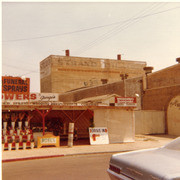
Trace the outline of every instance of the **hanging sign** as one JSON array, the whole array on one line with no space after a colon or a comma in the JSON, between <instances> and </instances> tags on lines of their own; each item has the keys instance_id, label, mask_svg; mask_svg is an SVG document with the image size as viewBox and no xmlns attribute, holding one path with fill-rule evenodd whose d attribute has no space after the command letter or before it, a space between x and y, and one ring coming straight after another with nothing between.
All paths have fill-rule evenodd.
<instances>
[{"instance_id":1,"label":"hanging sign","mask_svg":"<svg viewBox=\"0 0 180 180\"><path fill-rule=\"evenodd\" d=\"M136 97L115 97L115 105L118 106L126 106L130 107L133 106L137 106Z\"/></svg>"},{"instance_id":2,"label":"hanging sign","mask_svg":"<svg viewBox=\"0 0 180 180\"><path fill-rule=\"evenodd\" d=\"M90 142L91 145L100 144L109 144L109 142L108 131L106 127L96 127L92 128L89 128L89 132Z\"/></svg>"}]
</instances>

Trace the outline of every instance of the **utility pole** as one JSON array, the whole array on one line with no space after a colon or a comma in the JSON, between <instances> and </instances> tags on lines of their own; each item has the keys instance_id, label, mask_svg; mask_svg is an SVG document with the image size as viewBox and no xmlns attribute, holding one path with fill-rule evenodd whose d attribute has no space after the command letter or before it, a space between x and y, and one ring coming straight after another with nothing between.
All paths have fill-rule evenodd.
<instances>
[{"instance_id":1,"label":"utility pole","mask_svg":"<svg viewBox=\"0 0 180 180\"><path fill-rule=\"evenodd\" d=\"M124 88L124 97L126 97L126 85L125 80L127 79L128 75L129 74L120 74L121 79L123 80Z\"/></svg>"}]
</instances>

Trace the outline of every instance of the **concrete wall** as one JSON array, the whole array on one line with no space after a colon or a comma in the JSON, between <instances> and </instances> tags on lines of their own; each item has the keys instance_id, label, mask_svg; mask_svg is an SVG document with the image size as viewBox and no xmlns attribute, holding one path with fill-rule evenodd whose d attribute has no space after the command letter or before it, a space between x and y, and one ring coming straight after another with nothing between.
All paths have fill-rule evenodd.
<instances>
[{"instance_id":1,"label":"concrete wall","mask_svg":"<svg viewBox=\"0 0 180 180\"><path fill-rule=\"evenodd\" d=\"M170 101L168 108L167 113L168 131L168 134L173 135L175 135L180 136L180 95L175 97Z\"/></svg>"},{"instance_id":2,"label":"concrete wall","mask_svg":"<svg viewBox=\"0 0 180 180\"><path fill-rule=\"evenodd\" d=\"M165 133L165 112L163 111L136 111L134 112L135 116L135 134L161 134Z\"/></svg>"},{"instance_id":3,"label":"concrete wall","mask_svg":"<svg viewBox=\"0 0 180 180\"><path fill-rule=\"evenodd\" d=\"M144 75L145 73L143 69L146 65L145 62L136 61L116 60L111 59L93 58L76 57L66 56L58 56L52 55L40 62L41 84L41 92L46 92L48 91L54 93L63 93L75 89L86 87L98 86L104 83L103 80L108 81L106 82L111 83L116 82L121 80L120 74L128 74L128 78L131 78ZM51 79L51 84L47 84L44 79L49 75Z\"/></svg>"},{"instance_id":4,"label":"concrete wall","mask_svg":"<svg viewBox=\"0 0 180 180\"><path fill-rule=\"evenodd\" d=\"M132 142L134 141L135 131L135 126L133 116L133 111L122 110L120 109L96 109L98 110L94 110L94 122L96 127L107 127L109 132L109 139L110 143L128 142Z\"/></svg>"}]
</instances>

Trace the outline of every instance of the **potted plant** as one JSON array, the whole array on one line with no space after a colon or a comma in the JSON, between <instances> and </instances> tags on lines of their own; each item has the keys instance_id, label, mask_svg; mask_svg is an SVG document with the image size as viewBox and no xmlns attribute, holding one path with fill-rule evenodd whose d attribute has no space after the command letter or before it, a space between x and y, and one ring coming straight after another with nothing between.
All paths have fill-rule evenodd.
<instances>
[{"instance_id":1,"label":"potted plant","mask_svg":"<svg viewBox=\"0 0 180 180\"><path fill-rule=\"evenodd\" d=\"M27 149L26 148L26 145L27 141L25 140L23 140L23 150Z\"/></svg>"},{"instance_id":2,"label":"potted plant","mask_svg":"<svg viewBox=\"0 0 180 180\"><path fill-rule=\"evenodd\" d=\"M22 129L22 121L25 115L25 113L19 113L19 119L20 121L18 123L19 129Z\"/></svg>"},{"instance_id":3,"label":"potted plant","mask_svg":"<svg viewBox=\"0 0 180 180\"><path fill-rule=\"evenodd\" d=\"M11 151L12 149L12 141L13 143L12 139L9 139L8 142L8 150Z\"/></svg>"},{"instance_id":4,"label":"potted plant","mask_svg":"<svg viewBox=\"0 0 180 180\"><path fill-rule=\"evenodd\" d=\"M34 139L31 139L31 141L30 146L32 150L34 147Z\"/></svg>"},{"instance_id":5,"label":"potted plant","mask_svg":"<svg viewBox=\"0 0 180 180\"><path fill-rule=\"evenodd\" d=\"M15 149L18 150L19 148L19 142L18 138L15 142Z\"/></svg>"}]
</instances>

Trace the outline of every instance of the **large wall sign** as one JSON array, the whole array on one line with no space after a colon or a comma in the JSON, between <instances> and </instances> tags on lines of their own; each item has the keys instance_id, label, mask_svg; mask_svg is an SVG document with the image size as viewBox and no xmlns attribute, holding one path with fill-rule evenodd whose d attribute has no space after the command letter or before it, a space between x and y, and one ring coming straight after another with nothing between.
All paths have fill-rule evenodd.
<instances>
[{"instance_id":1,"label":"large wall sign","mask_svg":"<svg viewBox=\"0 0 180 180\"><path fill-rule=\"evenodd\" d=\"M3 76L2 79L2 93L6 93L19 94L19 93L24 94L29 94L30 90L30 78L27 78L24 80L19 77Z\"/></svg>"},{"instance_id":2,"label":"large wall sign","mask_svg":"<svg viewBox=\"0 0 180 180\"><path fill-rule=\"evenodd\" d=\"M108 131L106 127L96 127L92 128L89 128L89 132L90 142L91 145L100 144L109 144L109 142Z\"/></svg>"},{"instance_id":3,"label":"large wall sign","mask_svg":"<svg viewBox=\"0 0 180 180\"><path fill-rule=\"evenodd\" d=\"M21 94L6 93L2 93L2 104L5 105L21 105L37 103L37 104L46 103L46 104L50 102L58 102L59 100L59 94L57 93L37 93L23 94L19 93Z\"/></svg>"}]
</instances>

